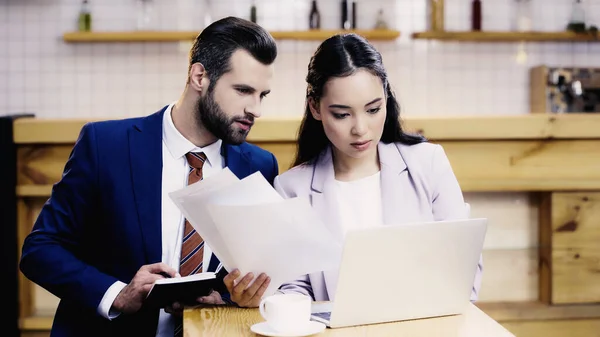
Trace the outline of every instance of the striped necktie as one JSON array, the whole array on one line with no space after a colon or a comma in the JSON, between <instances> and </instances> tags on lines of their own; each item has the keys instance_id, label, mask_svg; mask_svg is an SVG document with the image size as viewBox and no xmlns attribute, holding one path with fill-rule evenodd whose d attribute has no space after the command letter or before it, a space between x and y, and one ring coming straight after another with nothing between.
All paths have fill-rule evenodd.
<instances>
[{"instance_id":1,"label":"striped necktie","mask_svg":"<svg viewBox=\"0 0 600 337\"><path fill-rule=\"evenodd\" d=\"M185 276L202 272L203 268L204 248L204 241L200 235L196 231L186 218L181 252L180 269L181 276ZM186 158L190 167L188 181L188 186L203 179L202 168L207 156L203 152L197 153L190 152L186 154Z\"/></svg>"}]
</instances>

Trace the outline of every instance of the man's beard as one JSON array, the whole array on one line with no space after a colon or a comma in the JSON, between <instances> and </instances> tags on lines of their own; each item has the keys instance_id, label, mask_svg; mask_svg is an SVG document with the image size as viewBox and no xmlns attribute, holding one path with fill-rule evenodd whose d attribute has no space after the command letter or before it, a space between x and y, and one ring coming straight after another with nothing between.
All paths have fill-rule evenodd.
<instances>
[{"instance_id":1,"label":"man's beard","mask_svg":"<svg viewBox=\"0 0 600 337\"><path fill-rule=\"evenodd\" d=\"M208 131L213 134L216 138L220 139L229 144L238 145L244 142L248 134L248 131L242 129L238 129L234 127L235 120L244 120L252 122L254 121L254 117L250 115L228 118L225 113L214 99L213 91L209 91L205 97L199 97L196 105L196 109L195 113L197 121Z\"/></svg>"}]
</instances>

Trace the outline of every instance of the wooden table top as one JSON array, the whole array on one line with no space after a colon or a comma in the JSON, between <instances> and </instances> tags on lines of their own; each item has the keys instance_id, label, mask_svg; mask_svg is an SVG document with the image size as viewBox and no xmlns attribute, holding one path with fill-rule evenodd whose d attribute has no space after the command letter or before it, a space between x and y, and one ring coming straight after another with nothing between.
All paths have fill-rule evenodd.
<instances>
[{"instance_id":1,"label":"wooden table top","mask_svg":"<svg viewBox=\"0 0 600 337\"><path fill-rule=\"evenodd\" d=\"M416 320L333 329L326 329L323 333L316 335L325 337L336 336L352 337L357 336L399 336L422 337L515 337L511 333L475 306L471 304L465 314L453 316ZM247 309L225 306L203 308L193 308L184 310L184 337L215 336L258 336L249 329L254 324L264 321L257 309Z\"/></svg>"}]
</instances>

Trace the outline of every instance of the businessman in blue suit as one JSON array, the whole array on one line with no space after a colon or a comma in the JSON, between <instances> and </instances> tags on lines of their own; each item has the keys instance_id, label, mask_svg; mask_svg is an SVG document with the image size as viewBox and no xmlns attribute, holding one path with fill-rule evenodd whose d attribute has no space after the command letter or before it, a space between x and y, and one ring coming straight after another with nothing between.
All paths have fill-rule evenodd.
<instances>
[{"instance_id":1,"label":"businessman in blue suit","mask_svg":"<svg viewBox=\"0 0 600 337\"><path fill-rule=\"evenodd\" d=\"M149 308L143 304L152 282L165 276L176 277L195 260L187 274L215 270L220 263L199 235L189 228L187 222L168 196L170 192L184 187L194 179L199 180L227 167L241 179L259 170L271 184L278 171L277 161L271 153L244 142L256 118L260 117L261 102L269 92L277 50L273 38L261 27L245 20L229 17L215 22L204 30L196 39L190 53L187 84L180 98L157 112L146 117L89 123L84 126L67 162L61 179L53 188L52 193L24 242L20 267L25 276L60 298L50 336L177 336L181 334L181 305L175 304L166 309ZM267 275L242 275L236 270L225 276L223 293L216 292L197 300L201 303L218 304L233 302L242 307L256 307L270 281ZM184 247L195 240L197 245L188 253Z\"/></svg>"}]
</instances>

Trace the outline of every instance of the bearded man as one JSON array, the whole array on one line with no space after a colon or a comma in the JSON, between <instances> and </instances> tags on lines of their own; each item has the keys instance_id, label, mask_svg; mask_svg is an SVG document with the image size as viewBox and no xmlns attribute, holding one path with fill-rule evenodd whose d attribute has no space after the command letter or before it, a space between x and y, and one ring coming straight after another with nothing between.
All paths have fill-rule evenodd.
<instances>
[{"instance_id":1,"label":"bearded man","mask_svg":"<svg viewBox=\"0 0 600 337\"><path fill-rule=\"evenodd\" d=\"M274 62L277 55L276 43L268 32L256 24L239 18L228 17L213 23L199 34L191 50L186 86L180 98L157 112L144 117L88 123L83 128L66 164L62 178L53 188L51 196L41 211L31 232L24 242L20 267L25 276L58 297L60 301L50 336L180 336L182 307L178 302L164 309L150 308L143 304L153 282L160 278L214 271L219 268L219 261L169 198L168 194L211 175L227 167L241 179L258 171L271 183L278 173L278 164L273 154L244 141L255 120L261 116L261 102L270 91ZM223 290L198 299L198 303L221 304L234 302L241 307L257 307L270 281L267 275L241 275L235 269L223 278Z\"/></svg>"}]
</instances>

